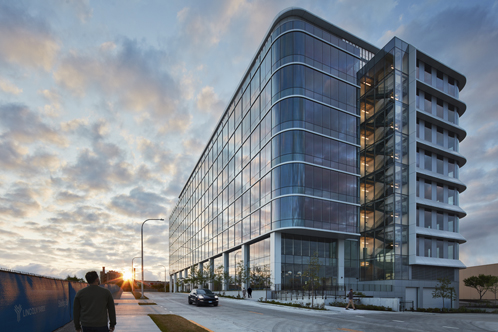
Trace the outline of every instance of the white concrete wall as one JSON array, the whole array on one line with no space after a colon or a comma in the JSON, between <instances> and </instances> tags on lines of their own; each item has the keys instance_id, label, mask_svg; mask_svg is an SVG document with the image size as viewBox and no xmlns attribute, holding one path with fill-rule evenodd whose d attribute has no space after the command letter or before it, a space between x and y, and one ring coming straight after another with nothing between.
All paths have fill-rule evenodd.
<instances>
[{"instance_id":1,"label":"white concrete wall","mask_svg":"<svg viewBox=\"0 0 498 332\"><path fill-rule=\"evenodd\" d=\"M264 290L253 290L252 294L252 298L256 300L258 300L262 297L264 300L266 297L266 291ZM233 290L231 291L215 291L214 293L218 294L219 293L223 294L223 293L227 296L235 296L239 295L242 297L243 295L242 290L238 291L237 290ZM247 294L246 292L246 296L247 298Z\"/></svg>"},{"instance_id":2,"label":"white concrete wall","mask_svg":"<svg viewBox=\"0 0 498 332\"><path fill-rule=\"evenodd\" d=\"M355 304L357 303L367 305L371 305L388 307L390 308L394 311L399 311L400 307L399 299L397 298L359 298L359 302L357 302L355 297ZM336 300L332 297L327 299L327 304L335 302L346 303L348 303L348 299L341 297L338 296Z\"/></svg>"}]
</instances>

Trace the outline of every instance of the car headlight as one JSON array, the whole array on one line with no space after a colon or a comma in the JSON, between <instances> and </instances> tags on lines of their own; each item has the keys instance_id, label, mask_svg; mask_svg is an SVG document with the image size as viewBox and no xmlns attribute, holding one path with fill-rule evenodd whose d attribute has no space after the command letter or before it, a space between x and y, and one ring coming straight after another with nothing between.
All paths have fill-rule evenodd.
<instances>
[{"instance_id":1,"label":"car headlight","mask_svg":"<svg viewBox=\"0 0 498 332\"><path fill-rule=\"evenodd\" d=\"M218 296L215 296L215 299L218 299Z\"/></svg>"},{"instance_id":2,"label":"car headlight","mask_svg":"<svg viewBox=\"0 0 498 332\"><path fill-rule=\"evenodd\" d=\"M199 295L198 298L200 299L204 299L204 296L203 295Z\"/></svg>"}]
</instances>

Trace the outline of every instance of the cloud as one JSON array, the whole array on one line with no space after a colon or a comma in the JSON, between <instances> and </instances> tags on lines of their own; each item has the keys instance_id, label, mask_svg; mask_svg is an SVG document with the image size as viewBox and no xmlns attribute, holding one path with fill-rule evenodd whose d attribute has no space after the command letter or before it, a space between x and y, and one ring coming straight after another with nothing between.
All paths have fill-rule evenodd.
<instances>
[{"instance_id":1,"label":"cloud","mask_svg":"<svg viewBox=\"0 0 498 332\"><path fill-rule=\"evenodd\" d=\"M225 109L224 103L219 99L217 95L214 91L214 88L210 86L205 86L201 91L197 97L197 108L202 112L209 113L216 117L219 117Z\"/></svg>"},{"instance_id":2,"label":"cloud","mask_svg":"<svg viewBox=\"0 0 498 332\"><path fill-rule=\"evenodd\" d=\"M54 74L55 81L62 87L70 91L75 95L82 97L92 92L99 94L109 101L116 100L118 105L124 109L129 111L148 114L155 119L160 115L164 126L171 126L170 121L179 129L184 129L186 124L175 120L175 116L181 114L183 118L188 115L181 105L179 98L181 94L177 83L168 72L168 55L160 50L146 46L136 41L123 38L118 43L114 52L102 52L89 55L74 53L64 57Z\"/></svg>"},{"instance_id":3,"label":"cloud","mask_svg":"<svg viewBox=\"0 0 498 332\"><path fill-rule=\"evenodd\" d=\"M0 65L13 65L22 67L39 68L48 71L52 68L57 56L59 49L59 45L46 23L38 17L30 16L27 11L16 6L8 4L4 2L0 6Z\"/></svg>"},{"instance_id":4,"label":"cloud","mask_svg":"<svg viewBox=\"0 0 498 332\"><path fill-rule=\"evenodd\" d=\"M28 149L10 140L0 140L0 165L4 172L10 172L16 174L21 174L25 178L29 178L40 175L44 171L54 171L58 169L62 162L57 155L47 152L42 148L37 150L32 154L30 154Z\"/></svg>"},{"instance_id":5,"label":"cloud","mask_svg":"<svg viewBox=\"0 0 498 332\"><path fill-rule=\"evenodd\" d=\"M466 238L468 242L460 246L460 259L467 265L471 266L496 263L496 251L497 247L496 240L496 234L498 234L498 223L495 221L498 214L498 207L496 198L483 207L473 209L467 217L460 220L460 233Z\"/></svg>"},{"instance_id":6,"label":"cloud","mask_svg":"<svg viewBox=\"0 0 498 332\"><path fill-rule=\"evenodd\" d=\"M186 7L177 13L177 18L182 27L182 31L186 36L190 40L195 44L202 44L213 45L218 44L222 35L226 33L231 22L235 15L240 12L245 4L245 0L232 0L228 1L220 1L216 3L206 4L193 7ZM212 17L216 12L217 20Z\"/></svg>"},{"instance_id":7,"label":"cloud","mask_svg":"<svg viewBox=\"0 0 498 332\"><path fill-rule=\"evenodd\" d=\"M105 42L100 45L100 51L107 52L114 51L112 50L116 49L116 44L113 42Z\"/></svg>"},{"instance_id":8,"label":"cloud","mask_svg":"<svg viewBox=\"0 0 498 332\"><path fill-rule=\"evenodd\" d=\"M153 192L146 191L141 187L137 187L130 191L129 195L120 195L113 197L108 207L112 210L126 216L133 217L144 217L151 216L151 218L163 218L165 214L165 208L161 205L164 201L163 197Z\"/></svg>"},{"instance_id":9,"label":"cloud","mask_svg":"<svg viewBox=\"0 0 498 332\"><path fill-rule=\"evenodd\" d=\"M0 90L8 94L18 95L18 94L22 93L23 90L19 88L9 81L0 77Z\"/></svg>"},{"instance_id":10,"label":"cloud","mask_svg":"<svg viewBox=\"0 0 498 332\"><path fill-rule=\"evenodd\" d=\"M52 89L45 89L39 91L39 95L40 93L46 101L47 103L44 107L45 114L51 117L56 117L60 116L61 102L62 97L61 96L56 90Z\"/></svg>"},{"instance_id":11,"label":"cloud","mask_svg":"<svg viewBox=\"0 0 498 332\"><path fill-rule=\"evenodd\" d=\"M91 18L93 14L93 10L90 5L88 0L59 0L60 3L66 5L70 6L70 7L74 12L80 21L80 22L84 23L86 22Z\"/></svg>"},{"instance_id":12,"label":"cloud","mask_svg":"<svg viewBox=\"0 0 498 332\"><path fill-rule=\"evenodd\" d=\"M75 207L72 211L66 211L62 210L57 213L55 217L50 219L53 225L59 224L59 223L85 226L92 225L98 225L107 221L112 218L112 215L104 209L102 207L83 204Z\"/></svg>"},{"instance_id":13,"label":"cloud","mask_svg":"<svg viewBox=\"0 0 498 332\"><path fill-rule=\"evenodd\" d=\"M83 201L85 197L74 193L69 191L64 190L60 192L59 192L56 197L56 201L61 204L72 204Z\"/></svg>"},{"instance_id":14,"label":"cloud","mask_svg":"<svg viewBox=\"0 0 498 332\"><path fill-rule=\"evenodd\" d=\"M174 176L177 171L176 155L170 151L166 150L162 143L155 143L148 139L144 138L139 138L137 142L137 148L141 153L144 160L153 165L156 172L160 172L164 175L169 176Z\"/></svg>"},{"instance_id":15,"label":"cloud","mask_svg":"<svg viewBox=\"0 0 498 332\"><path fill-rule=\"evenodd\" d=\"M28 183L21 182L17 182L2 195L0 195L0 215L15 217L23 217L32 216L39 212L42 207L37 199L37 194L33 191Z\"/></svg>"},{"instance_id":16,"label":"cloud","mask_svg":"<svg viewBox=\"0 0 498 332\"><path fill-rule=\"evenodd\" d=\"M0 126L7 130L1 134L0 138L16 140L21 143L32 143L41 141L47 143L51 143L60 146L66 146L68 143L64 136L59 134L57 128L51 126L43 121L39 114L35 113L25 106L20 104L4 104L0 106Z\"/></svg>"},{"instance_id":17,"label":"cloud","mask_svg":"<svg viewBox=\"0 0 498 332\"><path fill-rule=\"evenodd\" d=\"M93 151L87 148L83 149L79 155L75 164L69 165L62 169L66 181L72 184L76 188L83 191L107 191L119 184L128 184L133 183L133 169L131 165L125 161L115 160L119 155L119 148L108 145L109 149L101 149L100 154L97 154Z\"/></svg>"}]
</instances>

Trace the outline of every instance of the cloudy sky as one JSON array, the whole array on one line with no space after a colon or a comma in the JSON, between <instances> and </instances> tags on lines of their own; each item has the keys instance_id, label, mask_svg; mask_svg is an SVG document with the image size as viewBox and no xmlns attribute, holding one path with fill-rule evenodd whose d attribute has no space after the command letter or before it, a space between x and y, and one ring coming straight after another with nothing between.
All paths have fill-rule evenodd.
<instances>
[{"instance_id":1,"label":"cloudy sky","mask_svg":"<svg viewBox=\"0 0 498 332\"><path fill-rule=\"evenodd\" d=\"M58 277L77 274L81 278L87 270L106 268L121 271L130 270L132 258L140 255L140 226L146 218L163 218L167 221L149 221L144 225L146 279L163 279L168 260L168 215L212 131L275 16L289 6L302 7L380 48L395 35L467 76L467 85L459 97L469 106L460 123L469 134L461 146L461 153L469 159L459 176L469 188L460 197L461 205L469 215L460 222L460 231L469 241L460 247L460 258L468 266L497 263L498 241L498 122L496 76L498 72L498 1L371 1L270 1L266 0L168 1L0 0L0 240L0 267Z\"/></svg>"}]
</instances>

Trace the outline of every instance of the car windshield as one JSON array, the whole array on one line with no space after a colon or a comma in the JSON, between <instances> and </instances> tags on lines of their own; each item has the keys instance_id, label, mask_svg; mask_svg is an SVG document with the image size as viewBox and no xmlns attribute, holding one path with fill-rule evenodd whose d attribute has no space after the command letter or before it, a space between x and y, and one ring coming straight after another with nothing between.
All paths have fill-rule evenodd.
<instances>
[{"instance_id":1,"label":"car windshield","mask_svg":"<svg viewBox=\"0 0 498 332\"><path fill-rule=\"evenodd\" d=\"M207 289L199 289L197 292L197 294L204 294L211 295L213 294L211 290Z\"/></svg>"}]
</instances>

